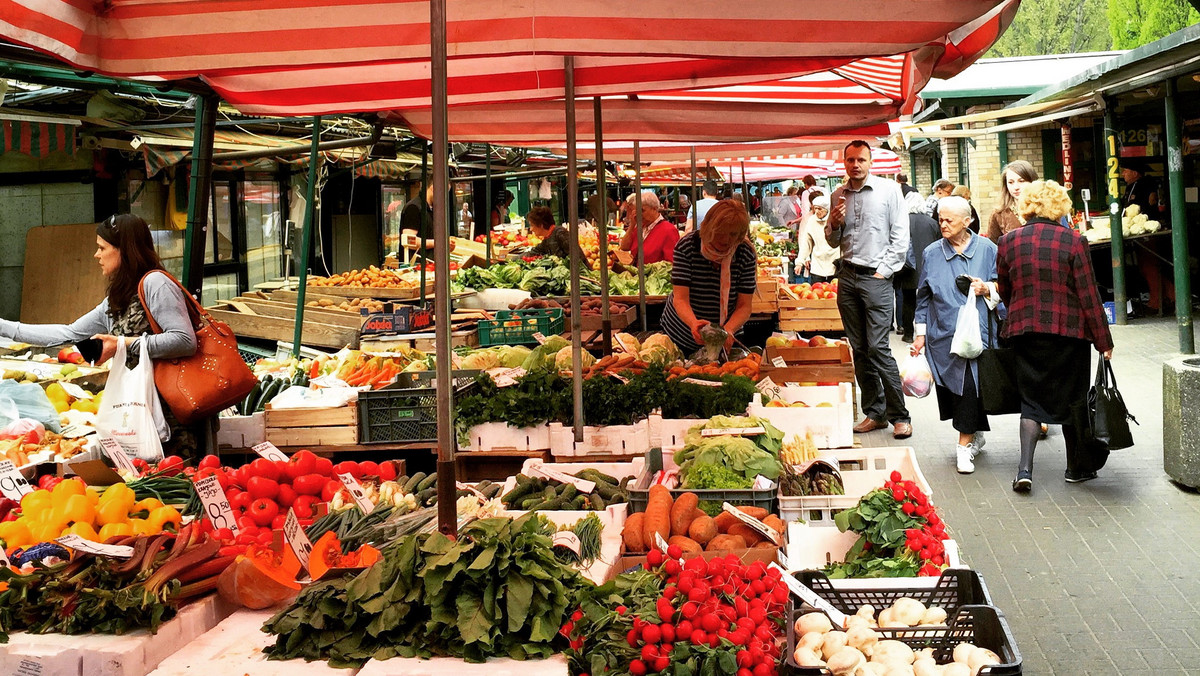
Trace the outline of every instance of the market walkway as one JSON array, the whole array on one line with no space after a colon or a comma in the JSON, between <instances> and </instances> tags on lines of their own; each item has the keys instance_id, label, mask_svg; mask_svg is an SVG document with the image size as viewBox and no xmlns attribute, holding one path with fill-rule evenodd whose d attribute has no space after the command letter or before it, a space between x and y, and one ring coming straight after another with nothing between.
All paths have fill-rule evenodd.
<instances>
[{"instance_id":1,"label":"market walkway","mask_svg":"<svg viewBox=\"0 0 1200 676\"><path fill-rule=\"evenodd\" d=\"M1065 463L1062 439L1055 428L1037 450L1032 495L1017 495L1010 488L1018 457L1017 415L993 419L984 455L978 456L974 475L958 475L953 467L956 434L947 422L939 422L935 397L909 401L916 434L907 442L894 441L889 430L860 435L864 446L913 445L952 534L960 544L965 561L982 573L996 604L1005 612L1025 661L1025 675L1169 674L1200 673L1200 575L1196 574L1200 553L1200 495L1172 484L1162 470L1162 362L1178 354L1175 318L1134 320L1130 326L1114 327L1114 369L1124 398L1141 425L1133 427L1136 447L1113 453L1097 480L1072 486L1062 481ZM894 354L906 354L907 347L894 336Z\"/></svg>"}]
</instances>

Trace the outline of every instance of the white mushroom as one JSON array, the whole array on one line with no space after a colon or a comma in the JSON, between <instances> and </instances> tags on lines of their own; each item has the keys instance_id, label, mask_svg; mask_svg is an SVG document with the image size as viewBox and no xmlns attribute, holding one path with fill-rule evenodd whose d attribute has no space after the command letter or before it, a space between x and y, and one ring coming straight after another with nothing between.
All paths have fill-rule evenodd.
<instances>
[{"instance_id":1,"label":"white mushroom","mask_svg":"<svg viewBox=\"0 0 1200 676\"><path fill-rule=\"evenodd\" d=\"M935 660L931 657L923 657L916 660L913 665L914 671L914 676L942 676L943 672L943 668L936 664Z\"/></svg>"},{"instance_id":2,"label":"white mushroom","mask_svg":"<svg viewBox=\"0 0 1200 676\"><path fill-rule=\"evenodd\" d=\"M907 665L911 665L915 658L915 653L910 647L902 642L895 640L884 640L877 643L872 654L872 661L889 662L895 660L902 662Z\"/></svg>"},{"instance_id":3,"label":"white mushroom","mask_svg":"<svg viewBox=\"0 0 1200 676\"><path fill-rule=\"evenodd\" d=\"M893 611L892 615L894 619L898 620L908 626L913 626L919 624L926 611L925 605L921 602L910 597L901 597L894 602L892 607Z\"/></svg>"},{"instance_id":4,"label":"white mushroom","mask_svg":"<svg viewBox=\"0 0 1200 676\"><path fill-rule=\"evenodd\" d=\"M821 646L821 652L826 660L848 645L847 633L835 630L825 634Z\"/></svg>"},{"instance_id":5,"label":"white mushroom","mask_svg":"<svg viewBox=\"0 0 1200 676\"><path fill-rule=\"evenodd\" d=\"M960 643L953 649L953 661L959 663L967 664L969 658L971 654L977 647L970 643Z\"/></svg>"},{"instance_id":6,"label":"white mushroom","mask_svg":"<svg viewBox=\"0 0 1200 676\"><path fill-rule=\"evenodd\" d=\"M886 662L887 669L883 676L916 676L913 667L909 664L905 664L901 662L892 661L887 663Z\"/></svg>"},{"instance_id":7,"label":"white mushroom","mask_svg":"<svg viewBox=\"0 0 1200 676\"><path fill-rule=\"evenodd\" d=\"M804 647L819 653L824 640L825 634L813 631L803 635L798 643L798 647Z\"/></svg>"},{"instance_id":8,"label":"white mushroom","mask_svg":"<svg viewBox=\"0 0 1200 676\"><path fill-rule=\"evenodd\" d=\"M941 607L934 606L927 609L921 618L919 624L922 625L944 625L948 617L946 610Z\"/></svg>"},{"instance_id":9,"label":"white mushroom","mask_svg":"<svg viewBox=\"0 0 1200 676\"><path fill-rule=\"evenodd\" d=\"M873 630L868 627L858 625L847 631L847 642L848 646L855 648L861 652L865 656L870 657L873 652L875 644L879 642L879 635Z\"/></svg>"},{"instance_id":10,"label":"white mushroom","mask_svg":"<svg viewBox=\"0 0 1200 676\"><path fill-rule=\"evenodd\" d=\"M971 672L968 666L964 663L959 662L955 662L948 665L943 668L942 676L971 676Z\"/></svg>"},{"instance_id":11,"label":"white mushroom","mask_svg":"<svg viewBox=\"0 0 1200 676\"><path fill-rule=\"evenodd\" d=\"M832 672L833 676L853 676L858 669L865 665L866 661L863 654L857 649L847 646L842 649L828 660L826 666Z\"/></svg>"},{"instance_id":12,"label":"white mushroom","mask_svg":"<svg viewBox=\"0 0 1200 676\"><path fill-rule=\"evenodd\" d=\"M872 621L875 617L875 608L870 604L865 604L856 611L855 616L862 617Z\"/></svg>"},{"instance_id":13,"label":"white mushroom","mask_svg":"<svg viewBox=\"0 0 1200 676\"><path fill-rule=\"evenodd\" d=\"M793 655L794 660L798 666L805 667L820 667L825 666L825 662L821 658L814 650L801 646L796 649Z\"/></svg>"},{"instance_id":14,"label":"white mushroom","mask_svg":"<svg viewBox=\"0 0 1200 676\"><path fill-rule=\"evenodd\" d=\"M812 631L816 631L822 633L827 633L833 629L832 623L827 616L819 612L803 614L797 621L795 625L796 634L805 634Z\"/></svg>"},{"instance_id":15,"label":"white mushroom","mask_svg":"<svg viewBox=\"0 0 1200 676\"><path fill-rule=\"evenodd\" d=\"M977 648L968 655L967 664L973 676L978 673L984 666L1000 664L1000 659L993 651L982 648Z\"/></svg>"}]
</instances>

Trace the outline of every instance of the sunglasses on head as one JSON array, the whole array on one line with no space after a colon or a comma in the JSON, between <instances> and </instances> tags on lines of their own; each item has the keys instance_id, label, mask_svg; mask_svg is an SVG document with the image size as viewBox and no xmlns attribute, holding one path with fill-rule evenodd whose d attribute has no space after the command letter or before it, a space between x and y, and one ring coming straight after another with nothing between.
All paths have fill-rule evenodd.
<instances>
[{"instance_id":1,"label":"sunglasses on head","mask_svg":"<svg viewBox=\"0 0 1200 676\"><path fill-rule=\"evenodd\" d=\"M104 222L103 227L107 228L115 232L118 230L118 226L115 220L116 218L116 213Z\"/></svg>"}]
</instances>

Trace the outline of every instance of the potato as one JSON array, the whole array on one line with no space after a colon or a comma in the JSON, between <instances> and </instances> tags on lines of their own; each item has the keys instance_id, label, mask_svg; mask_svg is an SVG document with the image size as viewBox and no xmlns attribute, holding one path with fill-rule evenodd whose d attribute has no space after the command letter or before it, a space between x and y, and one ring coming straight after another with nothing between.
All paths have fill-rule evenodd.
<instances>
[{"instance_id":1,"label":"potato","mask_svg":"<svg viewBox=\"0 0 1200 676\"><path fill-rule=\"evenodd\" d=\"M755 544L750 548L755 549L778 549L777 545L770 541L764 540Z\"/></svg>"},{"instance_id":2,"label":"potato","mask_svg":"<svg viewBox=\"0 0 1200 676\"><path fill-rule=\"evenodd\" d=\"M674 536L686 536L698 505L698 498L696 494L691 492L685 492L675 500L670 512L671 526L670 533Z\"/></svg>"},{"instance_id":3,"label":"potato","mask_svg":"<svg viewBox=\"0 0 1200 676\"><path fill-rule=\"evenodd\" d=\"M675 535L670 538L668 542L669 545L678 545L686 558L690 554L698 554L703 551L703 547L696 541L688 537L679 535Z\"/></svg>"},{"instance_id":4,"label":"potato","mask_svg":"<svg viewBox=\"0 0 1200 676\"><path fill-rule=\"evenodd\" d=\"M693 519L688 528L687 536L703 546L706 545L719 534L715 520L711 517L703 514Z\"/></svg>"},{"instance_id":5,"label":"potato","mask_svg":"<svg viewBox=\"0 0 1200 676\"><path fill-rule=\"evenodd\" d=\"M753 545L759 542L766 540L758 531L742 523L739 523L730 527L727 532L728 535L739 536L746 541L747 545Z\"/></svg>"},{"instance_id":6,"label":"potato","mask_svg":"<svg viewBox=\"0 0 1200 676\"><path fill-rule=\"evenodd\" d=\"M714 519L719 532L722 533L728 533L728 529L732 526L741 523L734 516L726 512L720 512Z\"/></svg>"},{"instance_id":7,"label":"potato","mask_svg":"<svg viewBox=\"0 0 1200 676\"><path fill-rule=\"evenodd\" d=\"M733 535L718 535L711 540L705 547L705 551L717 551L746 549L748 546L746 542L742 537Z\"/></svg>"},{"instance_id":8,"label":"potato","mask_svg":"<svg viewBox=\"0 0 1200 676\"><path fill-rule=\"evenodd\" d=\"M624 525L622 536L625 546L626 552L643 552L647 550L643 539L644 513L639 512L629 515Z\"/></svg>"},{"instance_id":9,"label":"potato","mask_svg":"<svg viewBox=\"0 0 1200 676\"><path fill-rule=\"evenodd\" d=\"M742 512L757 519L762 520L766 518L770 513L765 508L749 506L738 506L737 509Z\"/></svg>"}]
</instances>

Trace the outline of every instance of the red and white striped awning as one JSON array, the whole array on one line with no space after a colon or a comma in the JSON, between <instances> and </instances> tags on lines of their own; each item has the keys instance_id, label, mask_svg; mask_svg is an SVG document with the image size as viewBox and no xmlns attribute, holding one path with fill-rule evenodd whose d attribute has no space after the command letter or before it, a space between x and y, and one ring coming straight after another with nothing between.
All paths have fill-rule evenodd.
<instances>
[{"instance_id":1,"label":"red and white striped awning","mask_svg":"<svg viewBox=\"0 0 1200 676\"><path fill-rule=\"evenodd\" d=\"M885 148L872 147L871 155L872 159L871 173L879 175L890 175L899 173L903 171L901 160L895 152ZM831 173L825 174L831 176L844 174L844 164L842 159L843 149L821 151L809 154L812 159L826 161L832 169Z\"/></svg>"}]
</instances>

